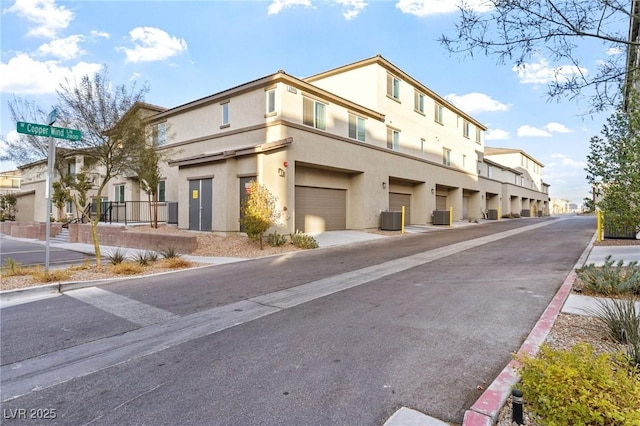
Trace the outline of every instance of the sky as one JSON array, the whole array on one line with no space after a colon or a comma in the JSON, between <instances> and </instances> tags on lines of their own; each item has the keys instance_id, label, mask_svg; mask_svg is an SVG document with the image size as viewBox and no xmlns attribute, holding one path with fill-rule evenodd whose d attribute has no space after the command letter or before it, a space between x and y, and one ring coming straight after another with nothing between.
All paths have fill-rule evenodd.
<instances>
[{"instance_id":1,"label":"sky","mask_svg":"<svg viewBox=\"0 0 640 426\"><path fill-rule=\"evenodd\" d=\"M16 138L16 124L9 115L7 104L15 96L36 103L47 111L56 103L56 88L66 78L75 78L107 68L109 80L118 85L148 85L146 102L169 108L284 70L288 74L302 78L380 54L395 65L488 127L485 137L485 146L522 149L544 165L544 181L550 184L550 196L580 203L591 192L584 171L590 138L600 133L609 113L586 115L587 102L583 101L549 101L546 95L547 84L556 72L572 72L570 64L554 63L540 54L520 68L508 63L501 64L493 57L476 56L471 58L449 54L437 40L443 34L453 34L457 17L457 0L292 0L109 1L0 0L0 135L6 138ZM582 50L583 73L613 52L604 46ZM0 171L15 169L15 163L0 161Z\"/></svg>"}]
</instances>

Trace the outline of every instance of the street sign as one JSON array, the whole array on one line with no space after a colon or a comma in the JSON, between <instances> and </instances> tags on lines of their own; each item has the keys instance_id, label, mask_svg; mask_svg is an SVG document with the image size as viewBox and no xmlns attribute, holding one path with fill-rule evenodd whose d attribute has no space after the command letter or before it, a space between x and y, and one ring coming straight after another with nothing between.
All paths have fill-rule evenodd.
<instances>
[{"instance_id":1,"label":"street sign","mask_svg":"<svg viewBox=\"0 0 640 426\"><path fill-rule=\"evenodd\" d=\"M63 139L72 140L76 141L81 140L81 132L78 130L66 128L60 128L51 126L51 136L55 138Z\"/></svg>"},{"instance_id":2,"label":"street sign","mask_svg":"<svg viewBox=\"0 0 640 426\"><path fill-rule=\"evenodd\" d=\"M50 127L46 125L36 124L35 123L17 122L17 131L18 133L34 135L39 136L43 136L47 137L50 136Z\"/></svg>"},{"instance_id":3,"label":"street sign","mask_svg":"<svg viewBox=\"0 0 640 426\"><path fill-rule=\"evenodd\" d=\"M49 137L49 136L60 139L65 139L75 141L81 140L82 136L80 131L75 129L62 128L32 123L22 122L17 122L17 132L19 133L40 136Z\"/></svg>"},{"instance_id":4,"label":"street sign","mask_svg":"<svg viewBox=\"0 0 640 426\"><path fill-rule=\"evenodd\" d=\"M57 109L54 108L50 113L48 116L48 120L47 121L49 126L52 126L55 122L57 118Z\"/></svg>"}]
</instances>

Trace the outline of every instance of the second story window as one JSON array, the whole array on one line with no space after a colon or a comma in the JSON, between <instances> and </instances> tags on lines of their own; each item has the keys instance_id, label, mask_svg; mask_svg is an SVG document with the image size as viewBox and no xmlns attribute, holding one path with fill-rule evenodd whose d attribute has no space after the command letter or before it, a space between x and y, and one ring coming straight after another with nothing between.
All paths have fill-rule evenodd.
<instances>
[{"instance_id":1,"label":"second story window","mask_svg":"<svg viewBox=\"0 0 640 426\"><path fill-rule=\"evenodd\" d=\"M414 100L415 104L414 107L416 111L422 114L424 114L424 95L421 93L416 91L415 94Z\"/></svg>"},{"instance_id":2,"label":"second story window","mask_svg":"<svg viewBox=\"0 0 640 426\"><path fill-rule=\"evenodd\" d=\"M443 106L439 104L436 103L435 105L434 114L434 119L437 123L442 124L443 124Z\"/></svg>"},{"instance_id":3,"label":"second story window","mask_svg":"<svg viewBox=\"0 0 640 426\"><path fill-rule=\"evenodd\" d=\"M271 89L266 91L266 113L269 114L274 114L276 109L275 104L275 97L276 93L275 89Z\"/></svg>"},{"instance_id":4,"label":"second story window","mask_svg":"<svg viewBox=\"0 0 640 426\"><path fill-rule=\"evenodd\" d=\"M477 144L481 144L481 132L480 128L476 127L476 133L475 140Z\"/></svg>"},{"instance_id":5,"label":"second story window","mask_svg":"<svg viewBox=\"0 0 640 426\"><path fill-rule=\"evenodd\" d=\"M326 130L326 105L322 103L306 97L303 100L303 124L314 127L321 130Z\"/></svg>"},{"instance_id":6,"label":"second story window","mask_svg":"<svg viewBox=\"0 0 640 426\"><path fill-rule=\"evenodd\" d=\"M387 148L395 151L399 151L399 136L400 132L399 131L394 129L388 128L387 131Z\"/></svg>"},{"instance_id":7,"label":"second story window","mask_svg":"<svg viewBox=\"0 0 640 426\"><path fill-rule=\"evenodd\" d=\"M152 141L155 146L160 146L166 144L166 123L159 123L153 126L152 131Z\"/></svg>"},{"instance_id":8,"label":"second story window","mask_svg":"<svg viewBox=\"0 0 640 426\"><path fill-rule=\"evenodd\" d=\"M399 90L400 92L400 80L394 76L388 73L387 78L387 95L392 98L396 100L399 100L400 95Z\"/></svg>"},{"instance_id":9,"label":"second story window","mask_svg":"<svg viewBox=\"0 0 640 426\"><path fill-rule=\"evenodd\" d=\"M469 138L470 134L470 123L466 120L464 120L463 123L463 135L465 138Z\"/></svg>"},{"instance_id":10,"label":"second story window","mask_svg":"<svg viewBox=\"0 0 640 426\"><path fill-rule=\"evenodd\" d=\"M364 142L365 140L365 119L361 117L351 114L349 114L349 123L348 127L349 137Z\"/></svg>"},{"instance_id":11,"label":"second story window","mask_svg":"<svg viewBox=\"0 0 640 426\"><path fill-rule=\"evenodd\" d=\"M73 176L75 176L76 172L76 165L75 161L73 162L68 163L67 171L68 175Z\"/></svg>"},{"instance_id":12,"label":"second story window","mask_svg":"<svg viewBox=\"0 0 640 426\"><path fill-rule=\"evenodd\" d=\"M224 127L229 126L229 101L225 101L227 102L221 104L222 113L221 122L221 127Z\"/></svg>"},{"instance_id":13,"label":"second story window","mask_svg":"<svg viewBox=\"0 0 640 426\"><path fill-rule=\"evenodd\" d=\"M443 148L443 164L447 166L451 166L451 150L447 149L448 148Z\"/></svg>"}]
</instances>

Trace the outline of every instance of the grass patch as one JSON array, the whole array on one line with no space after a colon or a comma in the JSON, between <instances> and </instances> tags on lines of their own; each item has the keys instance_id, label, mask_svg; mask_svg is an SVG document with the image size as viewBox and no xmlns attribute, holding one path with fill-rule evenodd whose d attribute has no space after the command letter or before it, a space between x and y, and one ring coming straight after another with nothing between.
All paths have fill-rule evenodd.
<instances>
[{"instance_id":1,"label":"grass patch","mask_svg":"<svg viewBox=\"0 0 640 426\"><path fill-rule=\"evenodd\" d=\"M0 269L1 275L5 277L29 275L31 273L30 268L24 268L21 263L11 258L6 258L4 263Z\"/></svg>"},{"instance_id":2,"label":"grass patch","mask_svg":"<svg viewBox=\"0 0 640 426\"><path fill-rule=\"evenodd\" d=\"M182 258L178 257L171 257L169 258L165 258L160 260L158 265L165 268L174 269L187 268L192 266L192 262Z\"/></svg>"},{"instance_id":3,"label":"grass patch","mask_svg":"<svg viewBox=\"0 0 640 426\"><path fill-rule=\"evenodd\" d=\"M123 263L116 264L111 266L111 272L112 272L118 275L133 275L140 274L144 272L144 267L137 263L131 262L121 262Z\"/></svg>"},{"instance_id":4,"label":"grass patch","mask_svg":"<svg viewBox=\"0 0 640 426\"><path fill-rule=\"evenodd\" d=\"M54 282L58 282L68 280L72 274L70 270L64 269L49 270L49 273L40 267L36 267L34 268L30 268L30 274L34 282L47 283Z\"/></svg>"}]
</instances>

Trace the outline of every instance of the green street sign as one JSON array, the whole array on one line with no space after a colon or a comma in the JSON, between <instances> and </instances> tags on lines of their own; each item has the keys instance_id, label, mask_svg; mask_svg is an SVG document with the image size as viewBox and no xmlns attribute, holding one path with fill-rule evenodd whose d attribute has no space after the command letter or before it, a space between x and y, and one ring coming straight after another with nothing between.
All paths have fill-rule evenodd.
<instances>
[{"instance_id":1,"label":"green street sign","mask_svg":"<svg viewBox=\"0 0 640 426\"><path fill-rule=\"evenodd\" d=\"M17 132L19 133L39 136L50 137L49 136L60 139L64 139L76 141L81 140L82 136L80 131L75 129L62 128L26 122L17 122Z\"/></svg>"},{"instance_id":2,"label":"green street sign","mask_svg":"<svg viewBox=\"0 0 640 426\"><path fill-rule=\"evenodd\" d=\"M32 123L21 122L17 122L17 132L19 133L39 136L43 136L47 137L50 136L50 126Z\"/></svg>"},{"instance_id":3,"label":"green street sign","mask_svg":"<svg viewBox=\"0 0 640 426\"><path fill-rule=\"evenodd\" d=\"M63 139L72 140L76 141L81 140L81 132L78 130L66 128L60 128L51 126L51 136L55 138Z\"/></svg>"}]
</instances>

